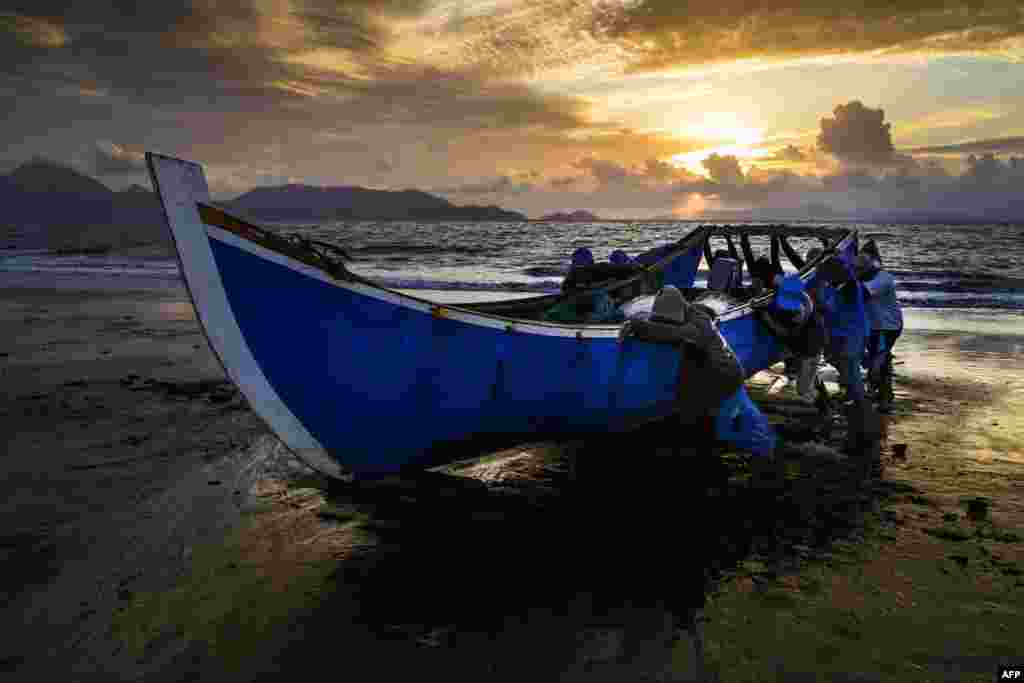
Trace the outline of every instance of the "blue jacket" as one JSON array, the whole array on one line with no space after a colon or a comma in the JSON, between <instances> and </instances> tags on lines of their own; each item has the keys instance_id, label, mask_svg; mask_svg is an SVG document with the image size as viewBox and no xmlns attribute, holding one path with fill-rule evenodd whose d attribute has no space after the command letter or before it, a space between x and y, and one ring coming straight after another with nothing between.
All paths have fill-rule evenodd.
<instances>
[{"instance_id":1,"label":"blue jacket","mask_svg":"<svg viewBox=\"0 0 1024 683\"><path fill-rule=\"evenodd\" d=\"M829 285L825 287L823 302L823 312L833 351L840 353L862 353L869 331L869 323L864 301L862 285L854 279L837 290Z\"/></svg>"}]
</instances>

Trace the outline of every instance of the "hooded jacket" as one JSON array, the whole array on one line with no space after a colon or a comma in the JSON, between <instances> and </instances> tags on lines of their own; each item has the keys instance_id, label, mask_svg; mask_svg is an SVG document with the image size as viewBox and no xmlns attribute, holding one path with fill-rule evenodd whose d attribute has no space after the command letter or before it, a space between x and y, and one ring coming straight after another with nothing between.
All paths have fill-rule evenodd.
<instances>
[{"instance_id":1,"label":"hooded jacket","mask_svg":"<svg viewBox=\"0 0 1024 683\"><path fill-rule=\"evenodd\" d=\"M679 376L677 382L677 399L682 416L697 417L717 413L722 402L734 393L743 385L745 374L741 363L713 323L712 314L701 306L688 305L686 322L679 324L633 320L627 322L628 334L646 342L672 344L679 347L681 356Z\"/></svg>"}]
</instances>

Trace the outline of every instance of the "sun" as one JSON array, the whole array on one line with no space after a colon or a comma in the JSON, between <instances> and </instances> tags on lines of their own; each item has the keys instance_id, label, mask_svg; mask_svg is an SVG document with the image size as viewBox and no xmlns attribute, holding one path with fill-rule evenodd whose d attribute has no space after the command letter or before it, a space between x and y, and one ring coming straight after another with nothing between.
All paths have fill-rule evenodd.
<instances>
[{"instance_id":1,"label":"sun","mask_svg":"<svg viewBox=\"0 0 1024 683\"><path fill-rule=\"evenodd\" d=\"M706 141L707 146L692 152L675 155L670 160L675 164L699 175L708 175L701 162L712 154L733 155L740 161L741 166L746 170L751 160L770 155L770 150L759 147L764 141L763 131L748 124L735 114L727 113L713 113L702 117L699 121L681 126L677 132L681 137Z\"/></svg>"}]
</instances>

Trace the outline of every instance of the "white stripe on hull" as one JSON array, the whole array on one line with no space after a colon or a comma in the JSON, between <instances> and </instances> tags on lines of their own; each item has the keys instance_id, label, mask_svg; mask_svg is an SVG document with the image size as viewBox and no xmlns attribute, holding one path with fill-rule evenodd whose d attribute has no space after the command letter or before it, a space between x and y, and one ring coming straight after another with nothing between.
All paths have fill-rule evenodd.
<instances>
[{"instance_id":1,"label":"white stripe on hull","mask_svg":"<svg viewBox=\"0 0 1024 683\"><path fill-rule=\"evenodd\" d=\"M197 202L210 203L209 194L202 168L196 164L149 153L148 159L155 186L163 203L167 221L172 233L189 293L207 338L229 377L236 384L258 414L298 458L314 469L332 477L345 477L344 471L280 398L270 384L248 346L231 309L210 246L206 227L199 217Z\"/></svg>"}]
</instances>

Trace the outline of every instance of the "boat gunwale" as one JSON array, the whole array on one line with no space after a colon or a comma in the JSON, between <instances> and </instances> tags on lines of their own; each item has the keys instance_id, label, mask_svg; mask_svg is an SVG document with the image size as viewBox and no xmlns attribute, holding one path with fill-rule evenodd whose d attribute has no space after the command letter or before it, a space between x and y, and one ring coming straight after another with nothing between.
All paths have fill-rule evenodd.
<instances>
[{"instance_id":1,"label":"boat gunwale","mask_svg":"<svg viewBox=\"0 0 1024 683\"><path fill-rule=\"evenodd\" d=\"M476 310L459 303L440 303L381 285L346 269L346 277L337 277L318 266L242 233L246 227L261 233L268 233L273 237L282 238L220 208L204 202L197 203L204 226L224 233L243 243L266 251L278 258L287 260L286 266L336 286L351 289L351 285L358 285L383 292L395 297L427 305L436 316L441 311L440 317L450 317L446 311L455 311L466 316L476 316L516 326L517 331L525 331L521 326L533 326L579 332L584 329L599 332L619 329L620 324L568 324L513 317ZM577 296L596 291L612 291L638 282L651 273L662 269L691 249L698 240L702 245L710 226L702 226L693 230L676 242L671 250L659 260L645 267L638 273L609 286L584 289L573 293ZM224 225L213 225L207 221L210 214L204 208L242 225L239 230ZM537 300L549 297L556 301L561 295L540 295L531 300Z\"/></svg>"},{"instance_id":2,"label":"boat gunwale","mask_svg":"<svg viewBox=\"0 0 1024 683\"><path fill-rule=\"evenodd\" d=\"M366 296L371 294L350 287L357 285L430 308L424 312L474 325L473 317L504 323L507 332L530 332L530 326L563 333L550 336L566 336L604 338L617 334L622 323L574 324L520 318L469 308L466 303L441 303L381 285L346 269L344 277L337 277L319 266L244 234L246 228L283 240L281 236L211 204L196 202L205 226L225 233L290 262L282 265L317 277L323 281ZM699 238L701 246L712 237L724 235L780 235L814 237L834 237L832 243L815 262L805 265L798 273L803 281L810 279L819 265L829 256L836 253L857 234L856 229L773 225L758 226L736 225L700 225L678 240L667 254L635 275L608 286L589 288L574 293L577 297L593 291L612 291L632 284L665 267L691 249ZM775 290L770 290L758 297L741 303L714 316L715 325L740 318L770 303ZM205 208L241 225L239 229L208 223ZM526 298L522 301L537 301L549 296L554 301L561 297L557 294ZM401 306L400 301L390 302Z\"/></svg>"}]
</instances>

